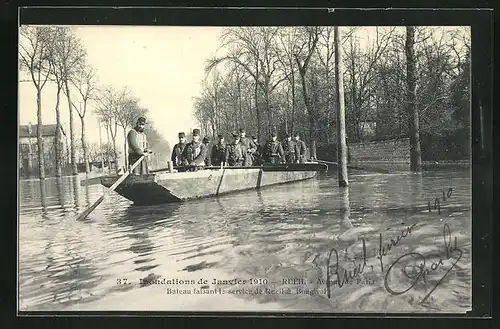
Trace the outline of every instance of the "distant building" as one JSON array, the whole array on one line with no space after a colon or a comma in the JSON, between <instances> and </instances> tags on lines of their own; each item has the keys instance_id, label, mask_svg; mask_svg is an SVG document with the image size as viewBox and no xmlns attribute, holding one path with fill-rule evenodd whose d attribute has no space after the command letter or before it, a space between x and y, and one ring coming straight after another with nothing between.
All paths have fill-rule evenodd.
<instances>
[{"instance_id":1,"label":"distant building","mask_svg":"<svg viewBox=\"0 0 500 329\"><path fill-rule=\"evenodd\" d=\"M37 141L38 125L32 125L30 123L27 125L19 125L19 148L20 166L21 176L27 176L36 175L38 172L38 143ZM60 132L56 131L56 124L49 124L47 125L42 125L41 129L44 149L44 153L45 167L48 175L51 175L55 168L55 139L56 133L59 133L62 160L61 158L61 165L67 164L67 148L66 135L61 125Z\"/></svg>"}]
</instances>

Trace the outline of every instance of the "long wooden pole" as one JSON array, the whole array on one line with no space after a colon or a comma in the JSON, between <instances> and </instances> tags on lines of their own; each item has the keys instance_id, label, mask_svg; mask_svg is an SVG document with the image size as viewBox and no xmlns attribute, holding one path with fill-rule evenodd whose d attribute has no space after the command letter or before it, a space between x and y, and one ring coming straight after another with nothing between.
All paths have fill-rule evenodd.
<instances>
[{"instance_id":1,"label":"long wooden pole","mask_svg":"<svg viewBox=\"0 0 500 329\"><path fill-rule=\"evenodd\" d=\"M129 176L132 171L142 162L146 155L142 155L130 168L130 169L125 172L109 189L104 192L104 193L97 201L78 216L77 215L76 220L84 220L105 198L108 194L112 191Z\"/></svg>"},{"instance_id":2,"label":"long wooden pole","mask_svg":"<svg viewBox=\"0 0 500 329\"><path fill-rule=\"evenodd\" d=\"M339 187L348 187L347 161L347 146L346 139L345 116L344 91L343 80L343 73L342 50L341 46L339 28L335 25L334 30L335 65L335 75L336 91L337 95L336 99L337 107L337 157L338 165L337 170Z\"/></svg>"}]
</instances>

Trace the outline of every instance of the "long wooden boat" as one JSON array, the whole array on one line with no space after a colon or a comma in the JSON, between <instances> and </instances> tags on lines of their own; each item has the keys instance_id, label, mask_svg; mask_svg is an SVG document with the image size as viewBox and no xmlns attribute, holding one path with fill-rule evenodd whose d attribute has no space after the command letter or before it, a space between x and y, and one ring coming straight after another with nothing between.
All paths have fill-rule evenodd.
<instances>
[{"instance_id":1,"label":"long wooden boat","mask_svg":"<svg viewBox=\"0 0 500 329\"><path fill-rule=\"evenodd\" d=\"M166 170L146 175L131 175L115 189L117 193L138 205L150 205L166 203L184 202L190 200L216 196L239 191L259 188L272 185L288 183L310 179L316 176L318 171L322 171L328 168L325 164L313 163L299 164L266 165L257 167L228 167L224 168L212 167L192 172L170 172ZM109 188L120 176L106 176L101 178L101 184Z\"/></svg>"}]
</instances>

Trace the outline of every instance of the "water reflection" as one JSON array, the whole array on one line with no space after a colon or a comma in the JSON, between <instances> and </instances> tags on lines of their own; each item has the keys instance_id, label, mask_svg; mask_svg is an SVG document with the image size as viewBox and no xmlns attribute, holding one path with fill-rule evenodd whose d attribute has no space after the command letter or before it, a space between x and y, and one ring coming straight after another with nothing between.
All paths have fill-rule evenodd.
<instances>
[{"instance_id":1,"label":"water reflection","mask_svg":"<svg viewBox=\"0 0 500 329\"><path fill-rule=\"evenodd\" d=\"M326 253L334 247L338 249L341 260L340 268L348 268L360 255L361 238L365 239L369 250L376 248L378 233L388 237L404 223L420 222L423 226L394 253L421 248L438 248L435 243L442 240L441 222L435 214L411 210L414 205L424 204L445 186L453 186L453 203L446 206L446 218L464 249L471 247L465 224L470 224L470 176L435 174L418 175L352 175L349 188L339 189L335 175L325 176L320 179L227 195L216 198L177 204L148 207L131 206L130 202L113 193L93 212L91 221L75 222L71 213L102 194L103 190L99 185L86 186L86 192L79 191L78 177L65 177L40 183L33 181L21 181L20 232L20 298L22 307L32 309L55 309L94 300L97 306L107 296L116 294L119 299L139 302L132 292L145 290L135 285L117 287L116 278L128 278L137 283L139 278L152 277L182 278L186 275L267 278L277 288L287 286L282 283L284 277L308 278L308 288L321 288L318 278L326 278ZM335 297L329 300L323 295L287 295L237 296L237 298L265 303L273 301L290 310L342 311L395 310L425 311L434 308L451 311L470 304L470 252L466 252L455 277L437 293L432 305L420 306L416 301L425 287L398 298L386 294L379 273L375 278L377 286L354 285L332 290ZM50 222L39 220L43 215L51 218ZM212 302L213 310L217 310L217 302ZM161 295L165 299L162 289L156 289Z\"/></svg>"},{"instance_id":2,"label":"water reflection","mask_svg":"<svg viewBox=\"0 0 500 329\"><path fill-rule=\"evenodd\" d=\"M80 211L81 202L80 197L80 185L78 175L74 175L73 177L72 175L71 186L72 184L73 197L74 203L77 211Z\"/></svg>"}]
</instances>

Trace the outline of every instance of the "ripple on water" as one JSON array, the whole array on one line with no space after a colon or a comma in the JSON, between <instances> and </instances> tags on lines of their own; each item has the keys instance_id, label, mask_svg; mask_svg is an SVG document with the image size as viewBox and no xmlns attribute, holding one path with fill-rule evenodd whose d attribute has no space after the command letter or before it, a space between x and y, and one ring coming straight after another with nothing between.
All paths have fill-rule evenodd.
<instances>
[{"instance_id":1,"label":"ripple on water","mask_svg":"<svg viewBox=\"0 0 500 329\"><path fill-rule=\"evenodd\" d=\"M353 263L360 261L362 253L361 238L365 239L369 263L376 269L365 275L376 283L371 285L354 284L332 289L332 299L321 293L305 293L286 295L236 295L225 300L244 300L249 309L262 305L280 305L287 310L352 312L361 311L427 312L432 311L446 312L463 311L471 306L470 219L471 201L469 176L454 177L440 173L424 174L420 177L399 173L390 175L372 174L351 175L349 189L337 189L336 176L323 176L318 180L313 180L186 203L148 207L131 206L130 202L113 193L83 222L74 222L74 216L100 196L104 189L100 185L81 186L69 177L58 186L56 181L47 180L44 187L37 182L21 183L25 196L21 198L19 228L20 246L20 300L22 309L65 309L91 307L105 307L107 299L117 302L129 301L147 308L154 294L158 294L166 310L174 308L180 297L167 298L163 288L152 287L147 294L138 294L140 290L149 289L139 284L141 278L229 278L236 277L269 279L268 288L298 288L282 282L285 277L307 278L305 288L321 290L327 286L318 282L326 279L327 254L333 247L339 251L340 268L349 270ZM387 243L406 226L417 222L419 226L384 258L386 268L400 254L415 251L434 256L427 261L436 260L443 248L442 226L446 221L463 250L463 257L447 281L438 288L425 305L419 303L429 289L429 285L420 284L405 295L392 296L385 290L375 251L379 244L379 233ZM428 200L432 200L450 186L454 187L453 194L448 203L442 203L442 214L424 212ZM214 300L206 304L216 310L223 300L213 296ZM116 285L118 278L127 278L132 285ZM401 282L401 274L392 274L391 279ZM40 200L41 188L46 188L45 200Z\"/></svg>"}]
</instances>

